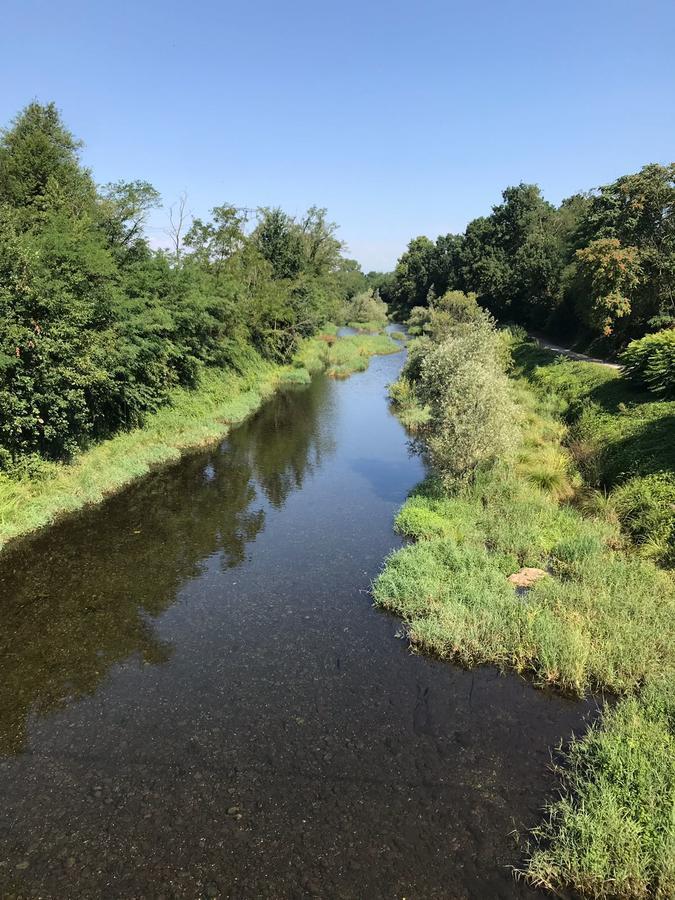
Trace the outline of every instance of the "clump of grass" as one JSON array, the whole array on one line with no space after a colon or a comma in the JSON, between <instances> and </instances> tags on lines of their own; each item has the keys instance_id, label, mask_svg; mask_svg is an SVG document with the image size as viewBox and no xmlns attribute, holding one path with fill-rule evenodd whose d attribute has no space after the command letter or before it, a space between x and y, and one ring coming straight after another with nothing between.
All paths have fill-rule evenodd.
<instances>
[{"instance_id":1,"label":"clump of grass","mask_svg":"<svg viewBox=\"0 0 675 900\"><path fill-rule=\"evenodd\" d=\"M424 425L429 422L430 412L429 407L421 405L418 401L410 381L402 375L398 380L389 385L388 391L390 400L398 418L407 430L412 434L421 431Z\"/></svg>"},{"instance_id":2,"label":"clump of grass","mask_svg":"<svg viewBox=\"0 0 675 900\"><path fill-rule=\"evenodd\" d=\"M613 493L613 499L618 517L624 528L640 548L643 554L667 566L675 566L675 474L667 473L656 473L645 477L636 476L618 487Z\"/></svg>"},{"instance_id":3,"label":"clump of grass","mask_svg":"<svg viewBox=\"0 0 675 900\"><path fill-rule=\"evenodd\" d=\"M549 808L549 820L535 832L536 845L525 874L536 885L554 890L572 889L595 898L672 898L675 894L675 690L674 683L660 679L647 686L640 696L624 699L615 708L606 708L600 720L583 739L574 741L566 753L566 765L559 770L562 781L561 798Z\"/></svg>"},{"instance_id":4,"label":"clump of grass","mask_svg":"<svg viewBox=\"0 0 675 900\"><path fill-rule=\"evenodd\" d=\"M370 320L361 322L357 321L352 321L347 323L348 327L351 328L360 333L375 334L383 333L387 323L386 320Z\"/></svg>"},{"instance_id":5,"label":"clump of grass","mask_svg":"<svg viewBox=\"0 0 675 900\"><path fill-rule=\"evenodd\" d=\"M345 378L355 372L364 371L368 366L370 357L374 355L382 355L400 352L400 347L387 335L352 335L341 338L333 344L329 345L326 354L327 375L334 378Z\"/></svg>"},{"instance_id":6,"label":"clump of grass","mask_svg":"<svg viewBox=\"0 0 675 900\"><path fill-rule=\"evenodd\" d=\"M404 332L398 331L389 332L391 338L403 342L407 342L407 336Z\"/></svg>"},{"instance_id":7,"label":"clump of grass","mask_svg":"<svg viewBox=\"0 0 675 900\"><path fill-rule=\"evenodd\" d=\"M302 367L292 368L290 367L283 370L280 374L280 381L283 383L304 385L311 383L311 377L310 373L306 368Z\"/></svg>"}]
</instances>

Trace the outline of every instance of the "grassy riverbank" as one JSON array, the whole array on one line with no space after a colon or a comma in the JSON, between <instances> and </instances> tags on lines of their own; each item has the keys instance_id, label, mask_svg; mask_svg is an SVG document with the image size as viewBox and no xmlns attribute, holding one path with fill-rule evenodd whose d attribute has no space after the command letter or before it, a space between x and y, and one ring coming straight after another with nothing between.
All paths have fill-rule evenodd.
<instances>
[{"instance_id":1,"label":"grassy riverbank","mask_svg":"<svg viewBox=\"0 0 675 900\"><path fill-rule=\"evenodd\" d=\"M0 549L11 539L49 524L62 515L98 502L159 466L176 460L186 451L218 441L235 425L247 418L283 383L307 383L313 373L326 369L338 378L366 368L372 354L396 352L400 349L389 338L362 336L335 339L332 335L326 335L330 340L315 338L304 342L291 366L278 366L264 360L251 349L242 362L239 371L210 368L204 370L197 390L174 390L168 405L147 417L143 427L121 433L82 452L70 464L41 462L11 477L0 474Z\"/></svg>"},{"instance_id":2,"label":"grassy riverbank","mask_svg":"<svg viewBox=\"0 0 675 900\"><path fill-rule=\"evenodd\" d=\"M469 665L492 663L577 695L604 689L624 698L601 716L598 726L571 746L561 777L561 799L550 807L548 822L535 834L527 876L537 883L556 890L573 888L593 897L675 897L675 579L655 563L671 560L673 511L652 486L671 483L675 440L672 406L635 393L613 371L585 363L557 362L554 356L521 342L515 345L511 388L518 415L519 439L508 456L453 489L432 478L420 487L399 512L395 528L416 541L391 556L374 586L375 602L405 617L412 646ZM408 421L426 421L415 404L411 386L398 383L392 396ZM524 566L540 568L545 574L527 590L517 591L507 578ZM640 498L630 508L624 497Z\"/></svg>"}]
</instances>

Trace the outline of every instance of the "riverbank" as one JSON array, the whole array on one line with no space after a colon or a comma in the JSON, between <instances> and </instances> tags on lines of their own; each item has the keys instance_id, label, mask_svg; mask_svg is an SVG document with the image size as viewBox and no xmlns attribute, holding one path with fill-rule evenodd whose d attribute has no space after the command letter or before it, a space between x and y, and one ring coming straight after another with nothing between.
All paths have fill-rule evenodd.
<instances>
[{"instance_id":1,"label":"riverbank","mask_svg":"<svg viewBox=\"0 0 675 900\"><path fill-rule=\"evenodd\" d=\"M390 556L374 586L375 602L405 618L412 647L471 666L486 663L526 674L537 682L580 696L604 690L625 698L603 714L598 725L571 746L561 777L561 800L550 807L548 824L535 832L526 874L534 883L555 890L572 888L593 897L671 897L675 892L675 824L672 813L675 794L675 584L672 574L655 563L669 559L671 512L652 486L668 485L673 443L672 406L635 395L610 369L583 362L555 362L555 355L519 341L513 347L512 392L517 405L521 438L510 455L462 486L450 491L432 478L418 488L399 512L395 528L415 542ZM629 492L642 498L643 519L650 524L650 540L641 540L625 500ZM411 392L399 383L392 395L405 420L416 419ZM528 587L521 570L527 568L534 577Z\"/></svg>"},{"instance_id":2,"label":"riverbank","mask_svg":"<svg viewBox=\"0 0 675 900\"><path fill-rule=\"evenodd\" d=\"M173 462L186 452L221 440L233 426L244 422L281 384L308 383L313 373L326 369L330 376L343 377L367 367L370 355L399 352L400 347L387 337L363 335L337 338L328 331L323 335L304 341L291 366L273 365L250 349L239 371L210 368L204 370L198 387L194 390L179 389L172 392L169 405L148 416L143 427L119 434L84 451L68 464L43 462L17 477L0 476L0 552L10 540L48 525L61 516L99 502L160 466Z\"/></svg>"}]
</instances>

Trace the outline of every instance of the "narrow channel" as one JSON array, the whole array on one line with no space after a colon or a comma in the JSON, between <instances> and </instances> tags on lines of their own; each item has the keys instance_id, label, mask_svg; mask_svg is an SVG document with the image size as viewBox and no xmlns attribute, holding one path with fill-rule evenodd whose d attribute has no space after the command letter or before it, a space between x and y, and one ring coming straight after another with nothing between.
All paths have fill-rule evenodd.
<instances>
[{"instance_id":1,"label":"narrow channel","mask_svg":"<svg viewBox=\"0 0 675 900\"><path fill-rule=\"evenodd\" d=\"M282 391L221 444L153 475L105 503L9 549L0 560L0 894L30 897L499 898L539 896L514 878L510 867L523 859L516 839L541 818L541 806L554 789L549 749L583 725L592 707L536 690L524 680L488 669L471 672L408 652L399 621L373 608L368 588L387 553L400 544L391 527L396 510L423 473L419 459L409 453L406 434L387 408L386 389L403 362L402 354L372 359L369 370L340 383L317 376L309 387Z\"/></svg>"}]
</instances>

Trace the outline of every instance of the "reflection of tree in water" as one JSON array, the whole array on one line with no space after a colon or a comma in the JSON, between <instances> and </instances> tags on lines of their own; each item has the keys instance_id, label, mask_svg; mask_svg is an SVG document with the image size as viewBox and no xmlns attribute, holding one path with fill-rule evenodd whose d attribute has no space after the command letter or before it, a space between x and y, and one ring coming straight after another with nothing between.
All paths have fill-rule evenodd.
<instances>
[{"instance_id":1,"label":"reflection of tree in water","mask_svg":"<svg viewBox=\"0 0 675 900\"><path fill-rule=\"evenodd\" d=\"M312 388L275 397L254 419L211 452L190 457L170 469L154 474L116 497L6 551L0 561L0 754L19 752L25 744L27 713L45 714L95 691L111 666L135 654L149 664L167 661L172 649L158 638L150 621L171 606L182 584L200 573L203 560L217 553L228 568L244 561L247 545L264 529L264 510L255 508L254 474L271 501L280 506L294 487L300 487L304 475L315 466L328 445L319 438L318 407L324 394Z\"/></svg>"},{"instance_id":2,"label":"reflection of tree in water","mask_svg":"<svg viewBox=\"0 0 675 900\"><path fill-rule=\"evenodd\" d=\"M307 388L280 392L251 422L236 431L231 438L232 445L247 456L257 481L271 504L276 507L282 507L292 490L300 488L306 476L319 467L325 455L334 450L335 442L329 430L332 421L331 408L331 381L320 376Z\"/></svg>"}]
</instances>

